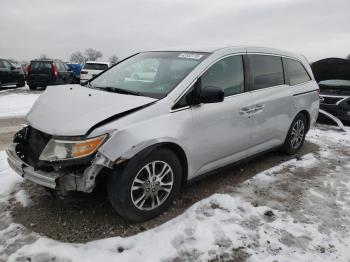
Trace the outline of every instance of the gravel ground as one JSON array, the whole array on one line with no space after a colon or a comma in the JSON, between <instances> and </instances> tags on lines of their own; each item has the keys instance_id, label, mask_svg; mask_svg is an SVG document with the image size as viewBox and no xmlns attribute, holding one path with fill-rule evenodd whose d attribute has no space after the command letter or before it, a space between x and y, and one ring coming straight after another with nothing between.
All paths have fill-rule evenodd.
<instances>
[{"instance_id":1,"label":"gravel ground","mask_svg":"<svg viewBox=\"0 0 350 262\"><path fill-rule=\"evenodd\" d=\"M226 193L232 191L232 186L237 185L245 181L260 172L295 157L300 157L306 154L317 150L317 146L311 143L307 143L302 151L296 156L292 157L288 157L275 152L262 156L248 163L226 168L225 170L220 170L220 174L214 174L195 183L184 188L180 196L174 203L173 207L161 216L143 223L128 223L114 211L107 198L105 189L102 185L91 194L77 193L72 193L63 199L61 199L47 192L41 187L28 182L24 183L21 187L27 191L31 201L31 206L25 207L19 204L10 207L14 221L21 224L35 232L42 234L54 239L70 242L83 242L114 236L129 236L137 233L157 226L175 217L184 212L187 208L200 200L209 196L215 193Z\"/></svg>"}]
</instances>

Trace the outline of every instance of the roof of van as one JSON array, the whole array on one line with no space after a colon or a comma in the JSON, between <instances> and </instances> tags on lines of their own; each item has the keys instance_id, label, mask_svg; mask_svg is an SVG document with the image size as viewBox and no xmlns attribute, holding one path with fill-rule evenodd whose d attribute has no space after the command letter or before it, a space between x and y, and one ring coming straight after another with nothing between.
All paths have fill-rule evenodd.
<instances>
[{"instance_id":1,"label":"roof of van","mask_svg":"<svg viewBox=\"0 0 350 262\"><path fill-rule=\"evenodd\" d=\"M110 63L109 62L95 61L87 61L86 63L100 64L104 64L109 65Z\"/></svg>"},{"instance_id":2,"label":"roof of van","mask_svg":"<svg viewBox=\"0 0 350 262\"><path fill-rule=\"evenodd\" d=\"M162 48L151 50L149 51L173 51L196 52L200 52L213 53L221 51L225 51L234 52L237 50L241 50L243 48L247 50L247 52L254 53L265 53L272 54L281 55L298 58L304 58L305 60L305 57L299 54L286 51L278 49L258 46L247 46L241 45L239 46L184 46L174 47Z\"/></svg>"}]
</instances>

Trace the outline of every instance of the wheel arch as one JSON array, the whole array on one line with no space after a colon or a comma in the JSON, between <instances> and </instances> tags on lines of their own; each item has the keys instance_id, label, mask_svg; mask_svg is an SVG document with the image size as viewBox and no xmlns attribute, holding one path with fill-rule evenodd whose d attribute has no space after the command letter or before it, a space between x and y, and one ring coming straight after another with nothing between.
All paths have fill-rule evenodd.
<instances>
[{"instance_id":1,"label":"wheel arch","mask_svg":"<svg viewBox=\"0 0 350 262\"><path fill-rule=\"evenodd\" d=\"M161 148L166 148L172 151L178 158L181 164L182 170L182 178L181 176L182 181L182 185L185 185L187 181L188 175L188 159L184 149L179 145L176 143L168 141L164 141L166 142L161 142L153 144L143 149L128 159L128 161L132 158L136 156L143 157L149 154L156 149Z\"/></svg>"},{"instance_id":2,"label":"wheel arch","mask_svg":"<svg viewBox=\"0 0 350 262\"><path fill-rule=\"evenodd\" d=\"M307 132L309 131L311 124L311 118L310 114L307 110L303 109L305 110L302 110L296 114L297 115L293 118L295 119L295 118L298 114L302 114L306 117L307 123Z\"/></svg>"}]
</instances>

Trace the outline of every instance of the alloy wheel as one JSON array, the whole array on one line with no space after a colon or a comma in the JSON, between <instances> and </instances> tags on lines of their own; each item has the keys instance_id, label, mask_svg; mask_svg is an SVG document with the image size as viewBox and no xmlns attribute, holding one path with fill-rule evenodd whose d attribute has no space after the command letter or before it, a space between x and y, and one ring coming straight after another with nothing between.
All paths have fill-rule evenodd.
<instances>
[{"instance_id":1,"label":"alloy wheel","mask_svg":"<svg viewBox=\"0 0 350 262\"><path fill-rule=\"evenodd\" d=\"M140 210L152 210L160 206L168 197L171 192L174 182L174 176L172 168L166 162L157 160L149 163L142 167L135 177L132 184L131 189L131 198L134 206Z\"/></svg>"},{"instance_id":2,"label":"alloy wheel","mask_svg":"<svg viewBox=\"0 0 350 262\"><path fill-rule=\"evenodd\" d=\"M298 148L301 144L302 143L305 131L304 121L303 123L303 121L299 119L300 120L296 121L292 129L291 136L291 145L294 149Z\"/></svg>"}]
</instances>

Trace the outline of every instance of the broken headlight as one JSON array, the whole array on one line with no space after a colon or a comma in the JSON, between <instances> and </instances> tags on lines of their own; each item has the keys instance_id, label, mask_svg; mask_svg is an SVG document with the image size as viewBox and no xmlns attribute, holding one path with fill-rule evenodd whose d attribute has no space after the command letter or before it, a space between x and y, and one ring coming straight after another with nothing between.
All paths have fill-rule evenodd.
<instances>
[{"instance_id":1,"label":"broken headlight","mask_svg":"<svg viewBox=\"0 0 350 262\"><path fill-rule=\"evenodd\" d=\"M103 144L107 137L107 134L105 134L100 136L84 140L75 141L73 140L61 140L52 138L48 143L40 155L39 160L50 161L54 161L75 159L84 157L92 154L96 152L99 147Z\"/></svg>"}]
</instances>

